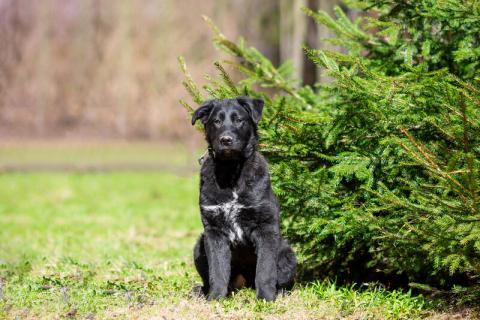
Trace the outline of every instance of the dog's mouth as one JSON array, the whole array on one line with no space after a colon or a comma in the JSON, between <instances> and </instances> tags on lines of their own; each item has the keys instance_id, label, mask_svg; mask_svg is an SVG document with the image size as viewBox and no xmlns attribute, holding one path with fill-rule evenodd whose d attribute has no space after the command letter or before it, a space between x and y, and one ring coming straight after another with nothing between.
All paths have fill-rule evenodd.
<instances>
[{"instance_id":1,"label":"dog's mouth","mask_svg":"<svg viewBox=\"0 0 480 320\"><path fill-rule=\"evenodd\" d=\"M233 159L237 158L241 156L241 151L239 150L234 149L230 148L221 148L217 150L216 151L216 156L223 159Z\"/></svg>"}]
</instances>

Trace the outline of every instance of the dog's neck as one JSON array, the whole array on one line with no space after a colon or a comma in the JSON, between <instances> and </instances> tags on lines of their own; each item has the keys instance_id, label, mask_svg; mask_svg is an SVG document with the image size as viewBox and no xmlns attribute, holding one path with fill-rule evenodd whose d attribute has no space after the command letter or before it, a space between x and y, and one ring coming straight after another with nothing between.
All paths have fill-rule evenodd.
<instances>
[{"instance_id":1,"label":"dog's neck","mask_svg":"<svg viewBox=\"0 0 480 320\"><path fill-rule=\"evenodd\" d=\"M223 189L226 188L234 188L241 175L245 163L247 159L242 158L229 160L225 160L214 158L213 160L215 164L214 169L215 179L219 187Z\"/></svg>"},{"instance_id":2,"label":"dog's neck","mask_svg":"<svg viewBox=\"0 0 480 320\"><path fill-rule=\"evenodd\" d=\"M217 156L213 148L209 145L208 149L209 157L213 160L214 164L214 171L215 179L219 187L223 189L225 188L229 188L233 189L236 185L242 173L245 163L249 161L254 156L257 146L257 137L256 133L249 138L249 142L245 147L240 157L233 159L223 159Z\"/></svg>"}]
</instances>

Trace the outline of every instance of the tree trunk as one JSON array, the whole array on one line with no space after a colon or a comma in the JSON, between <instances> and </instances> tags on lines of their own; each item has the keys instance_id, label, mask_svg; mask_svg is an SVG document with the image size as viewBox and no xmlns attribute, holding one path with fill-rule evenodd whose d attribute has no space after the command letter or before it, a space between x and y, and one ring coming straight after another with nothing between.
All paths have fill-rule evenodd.
<instances>
[{"instance_id":1,"label":"tree trunk","mask_svg":"<svg viewBox=\"0 0 480 320\"><path fill-rule=\"evenodd\" d=\"M321 39L327 38L331 38L335 36L335 35L331 30L326 27L322 25L318 25L317 30L317 39L318 43L316 48L325 50L334 51L339 51L339 48L330 43L324 41ZM322 10L326 12L333 17L335 16L334 11L334 7L340 4L340 0L315 0L317 3L318 10ZM317 70L317 78L318 82L323 83L327 83L332 81L332 78L322 73L323 69L319 68Z\"/></svg>"},{"instance_id":2,"label":"tree trunk","mask_svg":"<svg viewBox=\"0 0 480 320\"><path fill-rule=\"evenodd\" d=\"M282 63L288 60L292 60L295 72L294 77L299 80L299 85L301 84L303 77L304 58L303 45L305 40L306 28L306 18L304 14L301 10L302 7L306 6L307 2L306 0L280 0L280 34L279 38L280 44L280 61Z\"/></svg>"}]
</instances>

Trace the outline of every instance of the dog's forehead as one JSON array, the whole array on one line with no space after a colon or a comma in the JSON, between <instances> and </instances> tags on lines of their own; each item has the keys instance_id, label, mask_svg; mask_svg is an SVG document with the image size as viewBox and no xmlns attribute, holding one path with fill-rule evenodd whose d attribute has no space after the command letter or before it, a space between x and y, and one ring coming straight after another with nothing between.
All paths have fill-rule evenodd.
<instances>
[{"instance_id":1,"label":"dog's forehead","mask_svg":"<svg viewBox=\"0 0 480 320\"><path fill-rule=\"evenodd\" d=\"M235 114L244 116L248 115L248 112L237 101L233 99L229 100L223 100L218 102L215 106L213 110L213 114L214 116L222 113L226 116L228 116L232 114Z\"/></svg>"}]
</instances>

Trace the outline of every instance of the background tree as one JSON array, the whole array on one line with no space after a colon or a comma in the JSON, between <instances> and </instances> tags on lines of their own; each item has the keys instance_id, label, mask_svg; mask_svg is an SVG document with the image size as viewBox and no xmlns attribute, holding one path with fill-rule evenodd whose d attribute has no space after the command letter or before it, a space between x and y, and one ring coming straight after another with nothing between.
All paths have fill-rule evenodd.
<instances>
[{"instance_id":1,"label":"background tree","mask_svg":"<svg viewBox=\"0 0 480 320\"><path fill-rule=\"evenodd\" d=\"M261 148L270 160L275 190L281 199L284 231L297 248L305 276L334 277L338 280L359 282L379 280L390 286L422 283L451 289L454 285L473 286L478 285L480 270L479 143L480 109L478 73L480 32L480 10L477 2L450 1L349 1L350 6L365 12L352 22L341 8L336 8L334 18L322 11L316 12L306 9L305 13L334 32L336 37L326 40L345 49L344 53L304 48L308 57L335 80L330 84L296 87L291 64L285 63L277 68L256 49L247 47L243 40L231 42L212 24L215 45L235 59L215 63L221 76L212 79L204 88L209 98L223 98L244 95L261 97L266 100L265 118L261 124ZM206 99L187 72L185 86L197 104ZM227 65L243 73L245 77L237 83L233 82L225 70ZM182 101L189 110L194 109Z\"/></svg>"}]
</instances>

